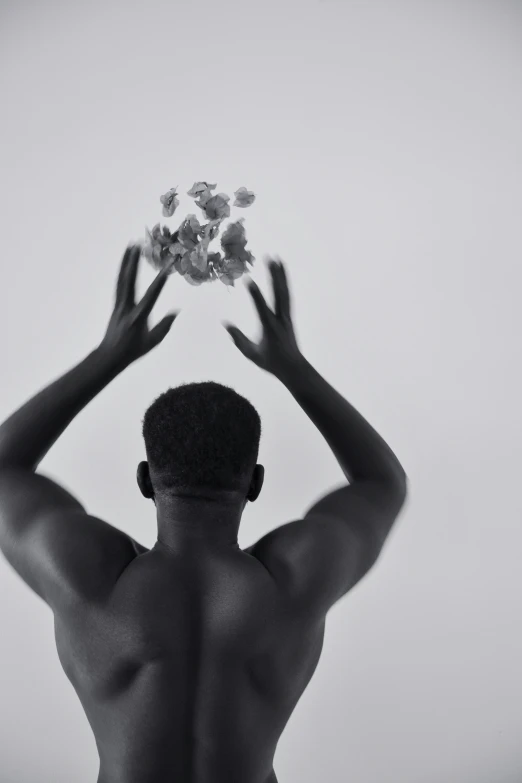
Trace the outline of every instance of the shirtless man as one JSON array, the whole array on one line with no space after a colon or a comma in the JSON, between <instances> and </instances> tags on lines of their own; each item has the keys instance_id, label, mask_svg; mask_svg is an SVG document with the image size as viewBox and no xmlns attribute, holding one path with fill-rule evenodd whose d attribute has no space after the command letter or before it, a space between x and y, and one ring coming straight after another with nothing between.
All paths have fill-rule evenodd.
<instances>
[{"instance_id":1,"label":"shirtless man","mask_svg":"<svg viewBox=\"0 0 522 783\"><path fill-rule=\"evenodd\" d=\"M364 418L320 376L299 350L293 331L287 275L281 262L270 262L276 308L271 311L254 281L248 286L263 326L262 342L254 346L236 327L225 325L236 346L244 355L284 384L330 445L348 482L319 500L299 519L275 528L246 550L238 549L237 531L246 502L256 500L263 484L263 466L245 466L241 491L198 487L164 491L149 462L140 462L137 481L143 494L157 505L158 539L151 551L111 524L91 515L68 491L36 471L41 459L80 410L123 370L161 342L176 319L173 313L149 331L146 321L168 275L161 271L137 306L133 298L140 251L129 247L122 260L113 315L101 344L78 365L29 401L0 427L0 547L7 561L52 611L59 659L81 702L93 732L100 758L99 783L278 783L272 762L281 735L321 657L327 612L366 574L375 562L407 496L407 477L396 456Z\"/></svg>"}]
</instances>

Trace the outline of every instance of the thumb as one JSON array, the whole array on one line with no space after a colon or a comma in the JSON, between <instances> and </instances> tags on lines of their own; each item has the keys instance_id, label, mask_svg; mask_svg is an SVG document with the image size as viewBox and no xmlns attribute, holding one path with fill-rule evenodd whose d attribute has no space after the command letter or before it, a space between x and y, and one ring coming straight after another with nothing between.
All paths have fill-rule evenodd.
<instances>
[{"instance_id":1,"label":"thumb","mask_svg":"<svg viewBox=\"0 0 522 783\"><path fill-rule=\"evenodd\" d=\"M238 328L226 322L222 322L224 327L227 331L238 349L248 358L253 361L255 361L256 347Z\"/></svg>"},{"instance_id":2,"label":"thumb","mask_svg":"<svg viewBox=\"0 0 522 783\"><path fill-rule=\"evenodd\" d=\"M151 348L157 346L166 336L170 330L180 311L172 313L164 317L149 333L149 340L151 344Z\"/></svg>"}]
</instances>

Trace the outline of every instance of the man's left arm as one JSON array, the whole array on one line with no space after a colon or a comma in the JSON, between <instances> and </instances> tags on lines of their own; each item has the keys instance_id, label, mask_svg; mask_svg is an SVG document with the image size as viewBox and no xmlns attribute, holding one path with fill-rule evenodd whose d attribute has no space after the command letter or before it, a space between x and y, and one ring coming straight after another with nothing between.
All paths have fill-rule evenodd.
<instances>
[{"instance_id":1,"label":"man's left arm","mask_svg":"<svg viewBox=\"0 0 522 783\"><path fill-rule=\"evenodd\" d=\"M117 578L136 555L132 539L106 522L88 514L82 503L60 485L35 471L41 460L74 418L120 371L107 355L94 351L70 371L40 392L5 421L0 427L0 546L5 558L28 586L53 608L76 596L95 601L97 590ZM105 575L101 583L93 580L101 574Z\"/></svg>"},{"instance_id":2,"label":"man's left arm","mask_svg":"<svg viewBox=\"0 0 522 783\"><path fill-rule=\"evenodd\" d=\"M96 349L69 371L41 391L8 418L0 427L0 471L14 468L34 472L43 458L79 412L121 372L124 367L119 367L111 356Z\"/></svg>"},{"instance_id":3,"label":"man's left arm","mask_svg":"<svg viewBox=\"0 0 522 783\"><path fill-rule=\"evenodd\" d=\"M41 460L78 413L122 371L161 342L168 332L177 315L169 315L148 332L147 318L166 280L165 270L159 273L138 305L134 304L134 291L139 251L129 248L123 259L118 282L115 307L105 336L99 346L71 370L44 389L8 418L0 427L0 548L8 561L33 590L51 605L62 599L64 591L101 590L119 576L126 566L139 552L139 546L128 535L97 518L89 515L82 504L61 486L35 471Z\"/></svg>"}]
</instances>

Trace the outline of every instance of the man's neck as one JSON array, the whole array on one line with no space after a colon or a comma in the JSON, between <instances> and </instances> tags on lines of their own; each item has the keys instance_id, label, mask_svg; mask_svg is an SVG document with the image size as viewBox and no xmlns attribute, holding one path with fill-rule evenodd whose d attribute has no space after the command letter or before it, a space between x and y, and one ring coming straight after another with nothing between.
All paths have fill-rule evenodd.
<instances>
[{"instance_id":1,"label":"man's neck","mask_svg":"<svg viewBox=\"0 0 522 783\"><path fill-rule=\"evenodd\" d=\"M208 551L238 548L237 534L245 503L237 500L237 496L218 501L201 498L185 498L178 496L164 497L156 501L157 506L158 546L176 551L189 548Z\"/></svg>"}]
</instances>

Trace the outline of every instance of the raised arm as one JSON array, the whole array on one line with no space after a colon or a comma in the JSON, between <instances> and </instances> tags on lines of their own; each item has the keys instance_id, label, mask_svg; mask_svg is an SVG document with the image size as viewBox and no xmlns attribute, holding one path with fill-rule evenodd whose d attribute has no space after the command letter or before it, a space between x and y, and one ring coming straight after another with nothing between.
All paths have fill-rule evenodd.
<instances>
[{"instance_id":1,"label":"raised arm","mask_svg":"<svg viewBox=\"0 0 522 783\"><path fill-rule=\"evenodd\" d=\"M348 481L352 483L358 480L380 480L405 485L406 473L395 454L383 439L361 414L338 392L328 383L303 356L300 361L294 363L281 375L280 379L304 411L319 430L332 450Z\"/></svg>"},{"instance_id":2,"label":"raised arm","mask_svg":"<svg viewBox=\"0 0 522 783\"><path fill-rule=\"evenodd\" d=\"M289 290L284 265L272 262L270 266L274 283L275 313L270 310L256 284L251 282L250 290L264 327L263 341L257 347L234 327L227 327L238 348L259 366L275 375L287 388L327 441L349 483L328 494L310 507L303 518L276 528L247 550L262 561L292 598L295 608L322 615L360 579L376 561L393 524L405 502L407 491L407 476L399 460L382 438L354 407L325 380L304 357L297 345L291 319Z\"/></svg>"}]
</instances>

